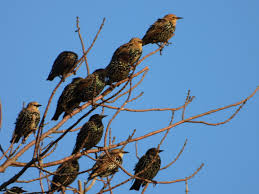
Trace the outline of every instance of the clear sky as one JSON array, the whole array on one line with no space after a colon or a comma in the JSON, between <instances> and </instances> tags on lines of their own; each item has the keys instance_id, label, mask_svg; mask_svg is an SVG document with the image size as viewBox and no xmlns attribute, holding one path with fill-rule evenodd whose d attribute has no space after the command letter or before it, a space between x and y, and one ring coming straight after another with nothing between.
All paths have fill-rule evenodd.
<instances>
[{"instance_id":1,"label":"clear sky","mask_svg":"<svg viewBox=\"0 0 259 194\"><path fill-rule=\"evenodd\" d=\"M0 76L1 89L0 94L3 110L3 124L0 134L0 142L3 148L7 148L12 135L16 118L22 107L23 102L37 101L43 105L40 112L43 112L51 92L58 82L58 77L52 83L46 80L54 60L61 51L70 50L81 56L82 52L78 36L75 32L76 16L80 17L81 33L88 48L104 17L106 17L106 23L96 43L88 57L91 71L107 66L115 49L127 42L133 37L142 37L150 25L157 19L169 13L173 13L185 18L178 22L175 35L171 40L172 44L164 49L162 57L157 53L146 60L137 68L139 70L147 65L150 69L145 79L138 89L134 92L133 96L138 95L142 90L145 94L137 101L127 106L135 109L152 108L179 107L184 101L189 88L196 98L187 109L186 116L190 116L201 113L239 101L250 95L259 83L259 53L259 12L259 2L255 0L242 1L238 0L224 0L210 1L206 0L186 1L164 0L156 1L152 0L110 1L69 1L65 0L25 1L2 1L0 8L0 19L1 23L0 38L1 67ZM163 167L175 158L187 137L189 139L186 149L178 161L168 169L160 172L154 180L167 181L189 176L202 162L206 164L199 174L189 182L190 194L204 194L233 193L237 194L254 193L258 190L259 170L259 142L258 122L259 94L252 98L232 121L222 126L212 127L199 124L186 124L173 128L161 148L165 151L160 154ZM166 126L170 118L170 112L135 113L122 112L112 124L113 134L116 138L116 142L126 139L133 129L137 129L136 137ZM69 135L60 142L54 158L50 158L44 162L53 161L69 155L73 148L77 132ZM149 186L146 193L185 193L185 186L183 182L174 184ZM156 146L163 136L160 134L138 143L139 155L144 154L148 148ZM124 148L131 153L125 156L123 166L132 173L136 160L133 143ZM210 122L219 122L231 115L231 111L226 111L204 118ZM54 112L57 100L62 90L70 81L73 76L64 83L55 96L46 121L49 122ZM0 175L0 183L10 178L21 168L7 168L5 173ZM91 167L93 163L88 159L83 157L79 161L81 170L85 170ZM39 182L30 185L16 184L24 187L28 191L40 191ZM113 191L116 193L135 193L129 190L130 182ZM113 180L112 185L129 177L120 171ZM21 179L26 180L39 176L30 170ZM31 150L18 160L24 162L29 161L32 155ZM155 45L148 45L144 47L144 55L157 48ZM65 129L84 113L80 113L74 119L70 119L61 129ZM96 184L89 193L94 193L102 188L102 184ZM84 77L87 71L83 65L77 75ZM112 116L113 111L106 111L109 117L104 120L105 127ZM58 122L52 121L44 128L46 130ZM82 180L87 180L87 174L77 176ZM180 111L175 119L180 119ZM79 124L83 124L89 119L87 118ZM55 140L59 135L52 135ZM33 135L27 141L33 140ZM55 171L56 167L48 169ZM99 108L96 113L100 112Z\"/></svg>"}]
</instances>

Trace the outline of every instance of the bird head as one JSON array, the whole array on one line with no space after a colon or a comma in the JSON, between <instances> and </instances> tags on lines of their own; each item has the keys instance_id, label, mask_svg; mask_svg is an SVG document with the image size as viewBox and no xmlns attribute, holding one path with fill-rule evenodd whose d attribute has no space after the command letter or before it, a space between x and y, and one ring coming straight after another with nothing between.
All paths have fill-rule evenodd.
<instances>
[{"instance_id":1,"label":"bird head","mask_svg":"<svg viewBox=\"0 0 259 194\"><path fill-rule=\"evenodd\" d=\"M89 120L90 121L102 121L103 118L107 116L108 115L104 115L94 114L96 115L92 115Z\"/></svg>"},{"instance_id":2,"label":"bird head","mask_svg":"<svg viewBox=\"0 0 259 194\"><path fill-rule=\"evenodd\" d=\"M129 152L119 149L114 149L110 151L110 154L118 154L122 159L123 157L123 155L127 153L129 153Z\"/></svg>"},{"instance_id":3,"label":"bird head","mask_svg":"<svg viewBox=\"0 0 259 194\"><path fill-rule=\"evenodd\" d=\"M134 37L135 38L132 38L129 42L134 44L141 45L142 45L142 41L143 43L142 39Z\"/></svg>"},{"instance_id":4,"label":"bird head","mask_svg":"<svg viewBox=\"0 0 259 194\"><path fill-rule=\"evenodd\" d=\"M106 77L106 70L104 69L98 69L94 71L93 74L98 75L99 79L104 80Z\"/></svg>"},{"instance_id":5,"label":"bird head","mask_svg":"<svg viewBox=\"0 0 259 194\"><path fill-rule=\"evenodd\" d=\"M33 108L38 107L43 106L37 102L30 102L27 106L27 108L30 108L35 107Z\"/></svg>"},{"instance_id":6,"label":"bird head","mask_svg":"<svg viewBox=\"0 0 259 194\"><path fill-rule=\"evenodd\" d=\"M146 153L146 155L156 156L157 154L163 151L164 150L159 150L156 148L150 148Z\"/></svg>"},{"instance_id":7,"label":"bird head","mask_svg":"<svg viewBox=\"0 0 259 194\"><path fill-rule=\"evenodd\" d=\"M164 20L165 19L173 23L173 25L175 25L177 20L179 19L183 19L183 17L177 17L176 15L172 14L168 14L164 16Z\"/></svg>"}]
</instances>

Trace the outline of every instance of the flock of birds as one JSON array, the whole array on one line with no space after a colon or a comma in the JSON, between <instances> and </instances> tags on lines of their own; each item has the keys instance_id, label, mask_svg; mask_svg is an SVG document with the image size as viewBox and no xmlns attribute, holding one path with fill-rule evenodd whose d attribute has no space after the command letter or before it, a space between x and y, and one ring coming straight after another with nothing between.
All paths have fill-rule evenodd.
<instances>
[{"instance_id":1,"label":"flock of birds","mask_svg":"<svg viewBox=\"0 0 259 194\"><path fill-rule=\"evenodd\" d=\"M173 14L168 14L151 25L142 39L137 38L133 38L127 43L121 46L115 51L109 64L105 69L98 69L85 78L78 77L73 79L71 83L66 86L58 100L56 111L52 120L58 120L60 115L64 112L64 117L71 114L74 109L78 108L80 103L92 100L100 94L106 85L111 85L116 82L123 80L129 77L129 73L134 65L139 59L142 53L142 46L149 44L156 44L161 47L164 44L168 44L169 39L174 36L176 21L183 18L178 17ZM19 114L15 124L16 124L11 141L12 144L19 142L20 138L23 138L22 143L24 143L31 133L35 133L40 120L40 115L39 106L42 106L37 102L30 102ZM75 145L72 154L76 154L82 150L89 150L98 144L102 137L104 128L102 120L106 115L95 114L83 125L77 136ZM151 148L140 158L134 169L136 176L143 179L136 178L130 190L139 190L141 186L145 186L147 183L144 179L152 180L159 171L161 162L159 154L162 150L155 148ZM109 150L109 154L101 154L91 170L88 181L97 177L107 177L116 173L119 168L118 164L122 164L124 154L129 152L118 149ZM62 163L57 169L53 178L50 192L61 191L63 187L70 185L77 177L79 170L78 158ZM64 51L57 56L47 80L52 80L57 76L62 78L72 71L78 60L77 54L70 51Z\"/></svg>"}]
</instances>

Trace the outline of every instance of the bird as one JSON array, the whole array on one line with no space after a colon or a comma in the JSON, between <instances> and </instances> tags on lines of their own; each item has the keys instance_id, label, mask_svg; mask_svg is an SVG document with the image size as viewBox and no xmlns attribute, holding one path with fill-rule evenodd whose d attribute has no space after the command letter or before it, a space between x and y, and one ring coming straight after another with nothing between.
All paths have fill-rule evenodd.
<instances>
[{"instance_id":1,"label":"bird","mask_svg":"<svg viewBox=\"0 0 259 194\"><path fill-rule=\"evenodd\" d=\"M159 150L155 148L150 148L139 160L134 169L135 173L134 175L137 175L137 177L146 179L151 180L155 177L158 172L160 168L161 162L160 156L157 154L159 153L163 151L164 150ZM147 183L146 181L138 179L135 179L135 181L133 185L131 186L130 190L139 190L141 185L142 185L143 188Z\"/></svg>"},{"instance_id":2,"label":"bird","mask_svg":"<svg viewBox=\"0 0 259 194\"><path fill-rule=\"evenodd\" d=\"M33 131L34 134L38 126L40 119L40 112L38 108L38 107L42 106L37 102L31 102L29 103L28 103L27 107L22 109L19 114L16 120L15 127L10 143L18 143L21 137L23 137L22 143L24 144L26 140Z\"/></svg>"},{"instance_id":3,"label":"bird","mask_svg":"<svg viewBox=\"0 0 259 194\"><path fill-rule=\"evenodd\" d=\"M56 190L60 191L62 190L62 186L66 187L67 186L74 182L75 179L77 178L79 170L79 164L77 159L73 159L65 162L60 165L55 173L55 174L53 177L51 187L51 191L55 191Z\"/></svg>"},{"instance_id":4,"label":"bird","mask_svg":"<svg viewBox=\"0 0 259 194\"><path fill-rule=\"evenodd\" d=\"M61 77L62 78L68 74L70 72L71 72L73 67L76 63L78 59L78 55L75 53L71 51L62 51L55 60L50 73L49 74L47 80L51 81L57 76Z\"/></svg>"},{"instance_id":5,"label":"bird","mask_svg":"<svg viewBox=\"0 0 259 194\"><path fill-rule=\"evenodd\" d=\"M123 155L129 152L118 149L114 149L109 151L110 157L106 154L101 155L98 159L96 163L94 165L92 169L92 171L88 178L88 182L98 176L101 177L107 177L116 173L117 172L119 167L114 161L121 165L123 161ZM112 160L110 159L111 157L112 159Z\"/></svg>"},{"instance_id":6,"label":"bird","mask_svg":"<svg viewBox=\"0 0 259 194\"><path fill-rule=\"evenodd\" d=\"M88 150L97 145L100 141L102 137L103 133L104 125L103 127L102 119L108 115L102 115L96 114L92 116L91 116L88 122L85 123L82 127L80 131L77 136L76 143L73 150L72 154L74 154L80 151L81 149Z\"/></svg>"},{"instance_id":7,"label":"bird","mask_svg":"<svg viewBox=\"0 0 259 194\"><path fill-rule=\"evenodd\" d=\"M79 106L80 102L80 101L77 100L76 92L76 88L79 83L79 82L83 80L83 78L79 77L77 77L73 79L71 83L66 86L63 91L58 100L57 107L54 115L52 119L53 120L58 120L59 116L64 112L66 113L64 114L70 114L73 110Z\"/></svg>"},{"instance_id":8,"label":"bird","mask_svg":"<svg viewBox=\"0 0 259 194\"><path fill-rule=\"evenodd\" d=\"M142 39L143 43L143 46L151 43L155 43L161 46L159 43L166 43L168 44L169 39L173 36L175 31L176 25L176 21L179 19L184 19L181 17L177 17L176 15L172 14L166 14L162 19L158 19L153 25L151 25Z\"/></svg>"},{"instance_id":9,"label":"bird","mask_svg":"<svg viewBox=\"0 0 259 194\"><path fill-rule=\"evenodd\" d=\"M81 80L77 86L76 91L76 96L79 102L86 102L93 99L100 94L106 85L106 70L104 69L96 69L92 74L88 75L85 79Z\"/></svg>"},{"instance_id":10,"label":"bird","mask_svg":"<svg viewBox=\"0 0 259 194\"><path fill-rule=\"evenodd\" d=\"M107 85L110 85L115 82L118 82L127 78L132 67L134 63L138 61L142 54L142 40L138 38L132 38L129 42L121 46L115 51L109 64L106 68L107 74Z\"/></svg>"},{"instance_id":11,"label":"bird","mask_svg":"<svg viewBox=\"0 0 259 194\"><path fill-rule=\"evenodd\" d=\"M19 194L24 192L28 192L24 190L23 191L22 187L19 187L15 186L9 189L6 189L6 192L3 194Z\"/></svg>"}]
</instances>

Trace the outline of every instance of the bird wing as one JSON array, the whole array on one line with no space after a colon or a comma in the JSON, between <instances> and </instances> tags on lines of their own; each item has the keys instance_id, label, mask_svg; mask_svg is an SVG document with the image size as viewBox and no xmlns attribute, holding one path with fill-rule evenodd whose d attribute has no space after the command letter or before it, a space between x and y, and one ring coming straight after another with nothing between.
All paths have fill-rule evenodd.
<instances>
[{"instance_id":1,"label":"bird wing","mask_svg":"<svg viewBox=\"0 0 259 194\"><path fill-rule=\"evenodd\" d=\"M145 155L141 157L136 165L134 169L135 173L136 174L144 169L147 163L147 159L146 155Z\"/></svg>"},{"instance_id":2,"label":"bird wing","mask_svg":"<svg viewBox=\"0 0 259 194\"><path fill-rule=\"evenodd\" d=\"M166 19L158 19L155 23L150 26L145 36L154 37L158 36L161 32L163 29L164 24L169 21L165 20ZM143 40L145 38L144 36Z\"/></svg>"},{"instance_id":3,"label":"bird wing","mask_svg":"<svg viewBox=\"0 0 259 194\"><path fill-rule=\"evenodd\" d=\"M95 75L93 74L91 74L84 79L79 82L77 86L76 91L80 92L86 88L92 85L93 83L94 85L95 79Z\"/></svg>"}]
</instances>

